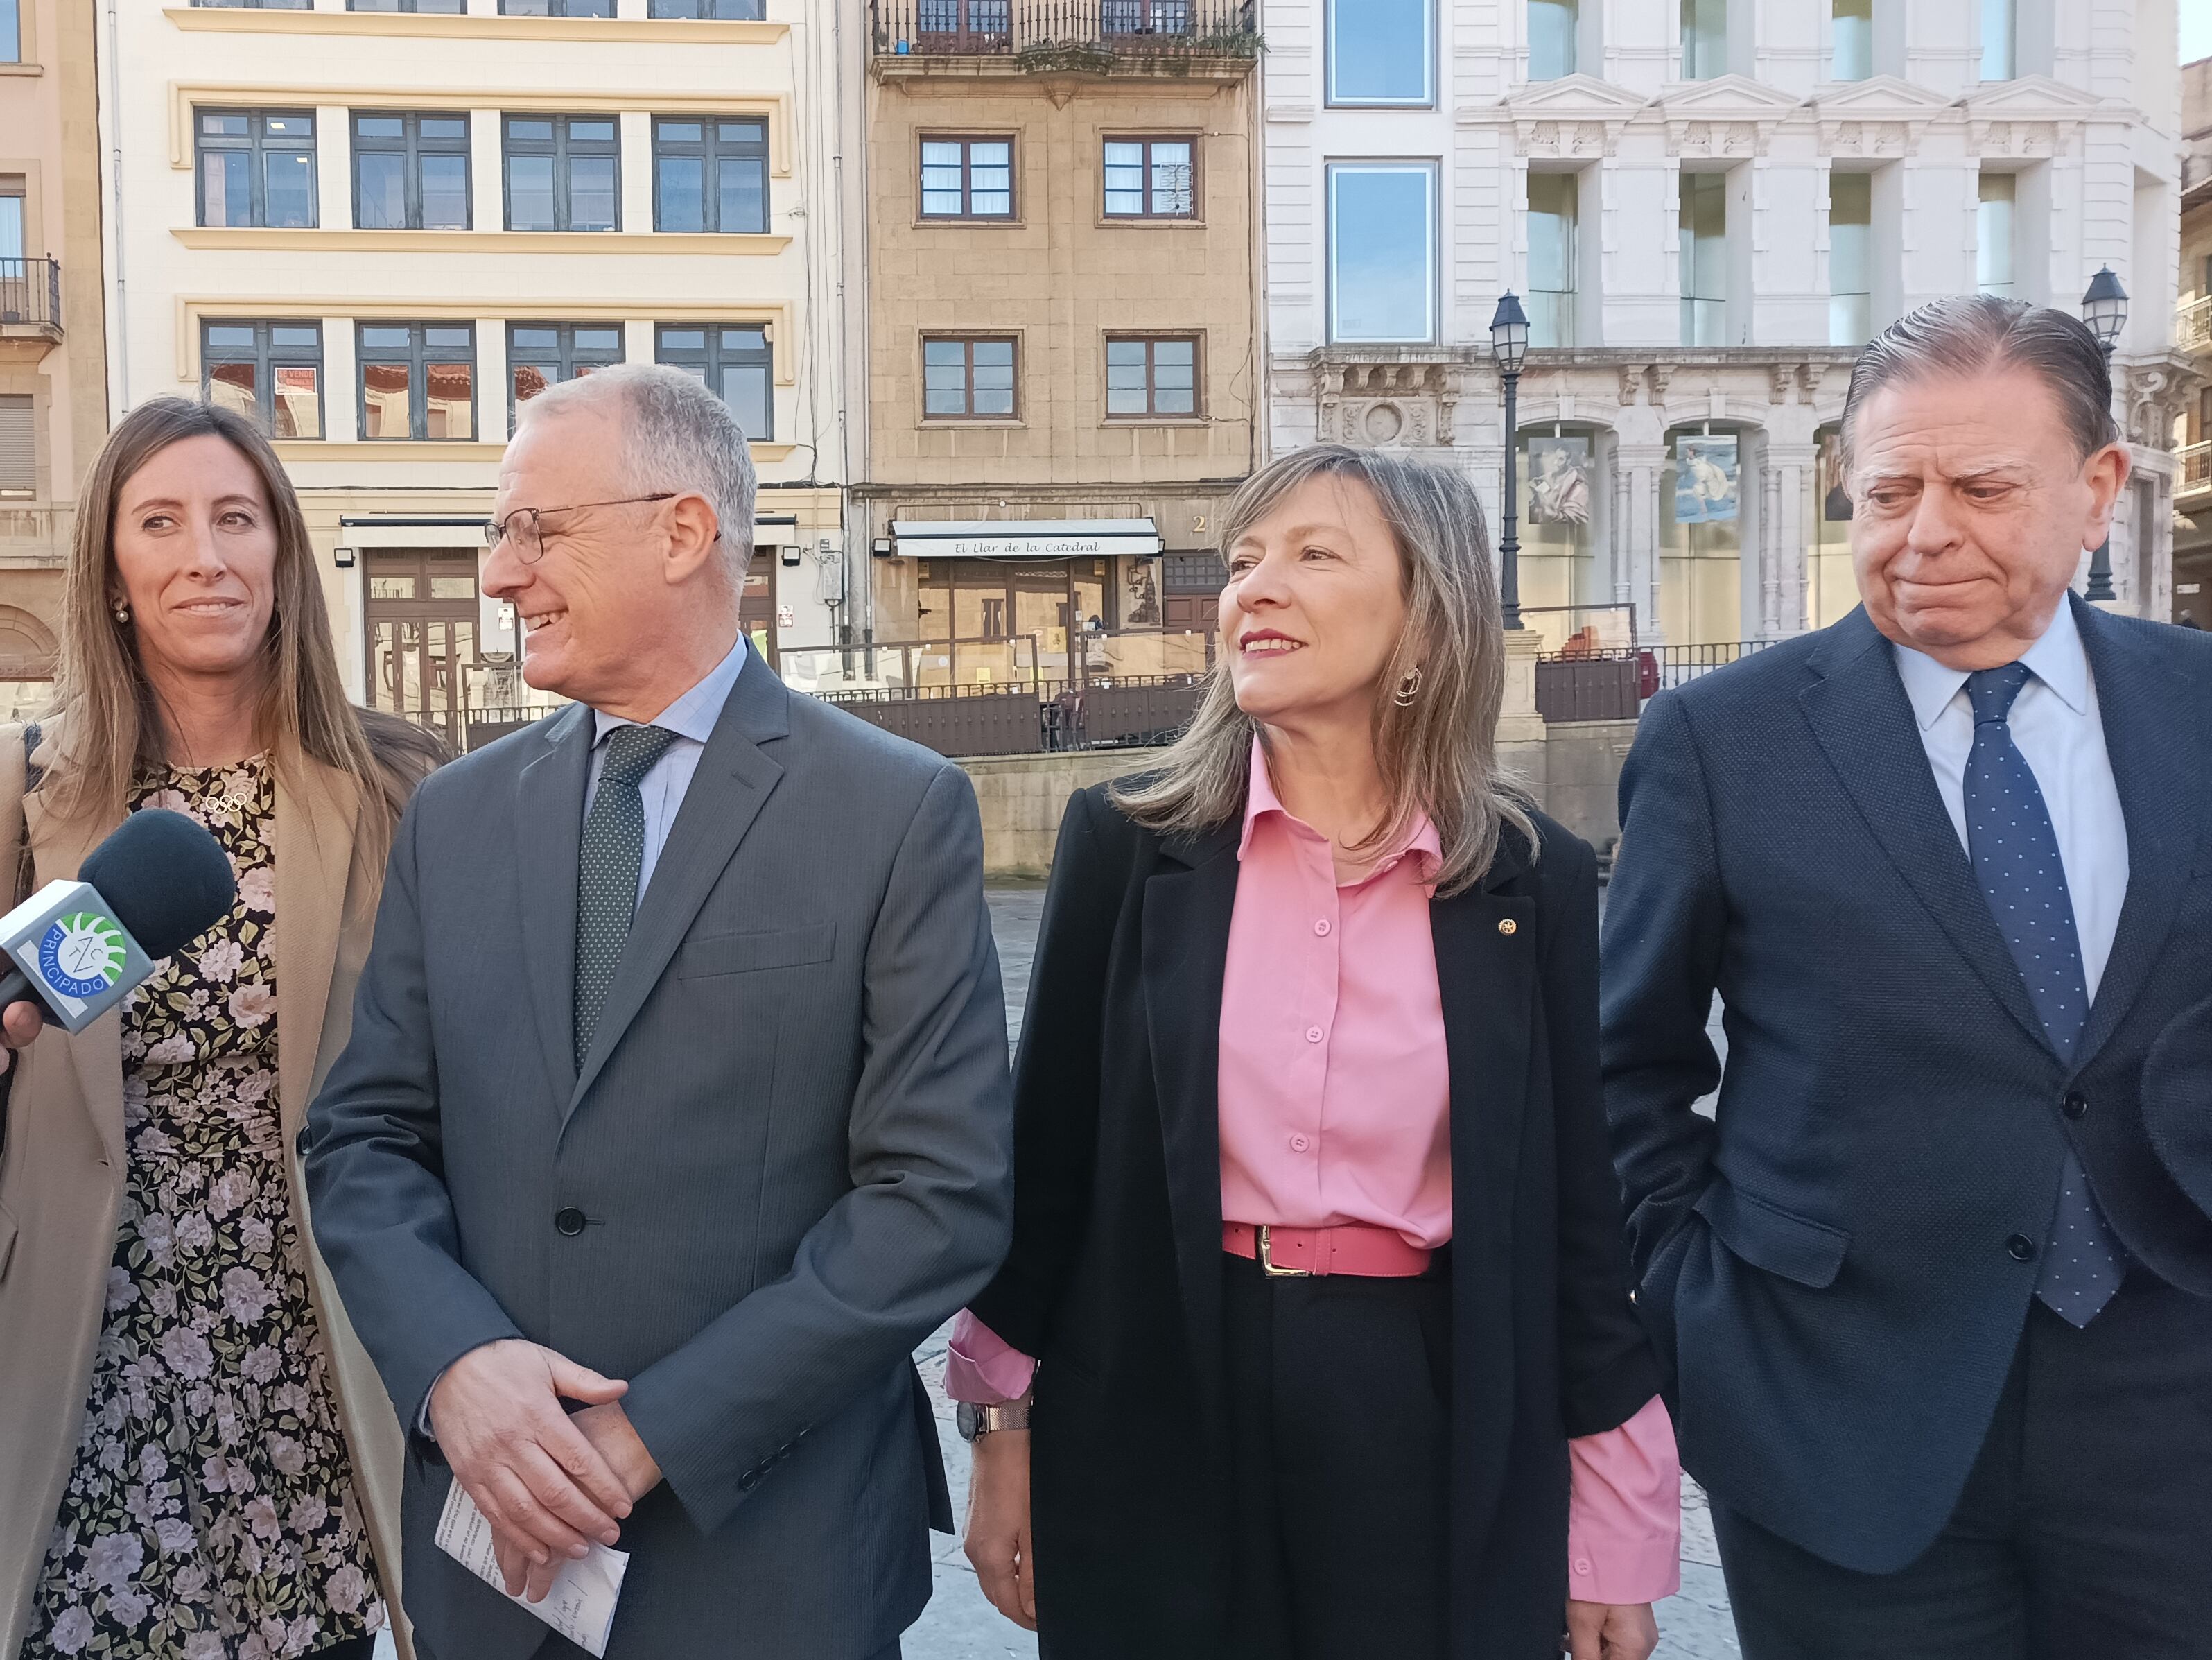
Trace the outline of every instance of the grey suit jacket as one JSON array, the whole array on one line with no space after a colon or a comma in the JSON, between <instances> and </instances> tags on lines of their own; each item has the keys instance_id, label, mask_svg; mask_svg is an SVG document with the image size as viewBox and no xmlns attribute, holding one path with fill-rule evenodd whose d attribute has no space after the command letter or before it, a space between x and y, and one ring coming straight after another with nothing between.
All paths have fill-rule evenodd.
<instances>
[{"instance_id":1,"label":"grey suit jacket","mask_svg":"<svg viewBox=\"0 0 2212 1660\"><path fill-rule=\"evenodd\" d=\"M444 768L419 791L398 831L349 1043L311 1110L307 1171L317 1239L404 1422L412 1424L441 1371L483 1342L521 1335L631 1384L624 1407L667 1476L623 1526L631 1565L611 1639L610 1660L714 1656L851 1660L889 1645L928 1598L927 1525L951 1525L933 1425L909 1351L985 1283L1006 1249L1011 1218L1011 1115L1000 982L981 885L981 828L970 785L954 765L786 689L757 658L749 658L706 749L641 903L590 1054L573 1064L570 1022L578 852L592 721L579 706ZM404 1490L405 1604L422 1639L441 1660L521 1660L546 1628L436 1550L432 1535L451 1478L428 1439L411 1436Z\"/></svg>"}]
</instances>

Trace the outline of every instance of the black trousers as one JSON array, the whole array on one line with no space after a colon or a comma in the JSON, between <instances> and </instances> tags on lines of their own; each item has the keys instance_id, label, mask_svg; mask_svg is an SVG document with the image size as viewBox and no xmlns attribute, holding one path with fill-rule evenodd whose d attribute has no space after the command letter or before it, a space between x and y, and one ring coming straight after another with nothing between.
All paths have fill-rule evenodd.
<instances>
[{"instance_id":1,"label":"black trousers","mask_svg":"<svg viewBox=\"0 0 2212 1660\"><path fill-rule=\"evenodd\" d=\"M1713 1520L1746 1660L2205 1660L2212 1652L2212 1303L2166 1286L2137 1266L2105 1310L2079 1331L2036 1302L1983 1449L1949 1523L1921 1559L1897 1574L1863 1575L1829 1564L1715 1503Z\"/></svg>"},{"instance_id":2,"label":"black trousers","mask_svg":"<svg viewBox=\"0 0 2212 1660\"><path fill-rule=\"evenodd\" d=\"M1451 1383L1449 1283L1440 1271L1423 1279L1269 1278L1250 1260L1224 1255L1224 1360L1231 1423L1230 1660L1347 1660L1347 1657L1441 1660L1446 1651L1448 1408Z\"/></svg>"}]
</instances>

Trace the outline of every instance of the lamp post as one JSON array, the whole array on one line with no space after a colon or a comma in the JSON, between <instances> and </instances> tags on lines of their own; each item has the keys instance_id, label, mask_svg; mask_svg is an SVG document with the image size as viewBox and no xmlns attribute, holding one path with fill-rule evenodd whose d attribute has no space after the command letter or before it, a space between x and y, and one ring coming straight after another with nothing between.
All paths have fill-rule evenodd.
<instances>
[{"instance_id":1,"label":"lamp post","mask_svg":"<svg viewBox=\"0 0 2212 1660\"><path fill-rule=\"evenodd\" d=\"M2092 279L2081 300L2081 316L2103 350L2109 377L2113 354L2127 319L2128 298L2118 277L2105 265ZM2114 600L2117 596L2112 584L2109 532L2093 554L2083 598L2093 603Z\"/></svg>"},{"instance_id":2,"label":"lamp post","mask_svg":"<svg viewBox=\"0 0 2212 1660\"><path fill-rule=\"evenodd\" d=\"M1492 358L1503 382L1504 438L1504 482L1499 545L1501 605L1504 627L1510 631L1523 629L1518 591L1516 488L1517 430L1516 412L1517 383L1527 347L1528 322L1517 297L1510 289L1500 297L1491 326Z\"/></svg>"}]
</instances>

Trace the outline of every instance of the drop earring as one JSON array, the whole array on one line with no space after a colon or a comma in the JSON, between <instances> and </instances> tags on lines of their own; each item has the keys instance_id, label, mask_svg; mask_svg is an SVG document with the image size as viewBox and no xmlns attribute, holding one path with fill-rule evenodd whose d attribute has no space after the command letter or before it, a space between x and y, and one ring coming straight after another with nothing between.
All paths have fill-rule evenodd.
<instances>
[{"instance_id":1,"label":"drop earring","mask_svg":"<svg viewBox=\"0 0 2212 1660\"><path fill-rule=\"evenodd\" d=\"M1395 694L1394 701L1399 708L1411 708L1417 700L1422 682L1421 668L1417 665L1409 670L1401 681Z\"/></svg>"},{"instance_id":2,"label":"drop earring","mask_svg":"<svg viewBox=\"0 0 2212 1660\"><path fill-rule=\"evenodd\" d=\"M118 600L115 605L113 610L114 617L118 624L128 624L131 615L128 603Z\"/></svg>"}]
</instances>

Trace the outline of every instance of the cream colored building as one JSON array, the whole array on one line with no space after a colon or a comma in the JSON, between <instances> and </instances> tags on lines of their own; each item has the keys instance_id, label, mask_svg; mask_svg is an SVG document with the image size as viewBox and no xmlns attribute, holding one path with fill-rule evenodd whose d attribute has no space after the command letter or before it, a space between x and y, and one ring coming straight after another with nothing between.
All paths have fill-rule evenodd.
<instances>
[{"instance_id":1,"label":"cream colored building","mask_svg":"<svg viewBox=\"0 0 2212 1660\"><path fill-rule=\"evenodd\" d=\"M876 640L921 645L823 662L821 684L939 684L1170 673L1204 666L1218 572L1214 527L1229 494L1252 467L1261 390L1255 333L1253 7L1238 0L1097 0L1051 13L994 0L877 0L863 49L866 227L867 473L850 503L853 544L868 549L870 611L854 619Z\"/></svg>"},{"instance_id":2,"label":"cream colored building","mask_svg":"<svg viewBox=\"0 0 2212 1660\"><path fill-rule=\"evenodd\" d=\"M2174 433L2178 447L2174 477L2174 617L2185 611L2201 627L2212 627L2212 57L2182 66L2183 149L2179 298L2175 326L2177 345L2191 356L2198 378Z\"/></svg>"},{"instance_id":3,"label":"cream colored building","mask_svg":"<svg viewBox=\"0 0 2212 1660\"><path fill-rule=\"evenodd\" d=\"M746 626L763 642L828 629L842 600L838 216L834 203L835 58L826 8L802 0L349 0L187 6L116 0L103 49L109 400L118 411L163 393L218 398L266 421L304 498L355 691L375 705L421 713L458 737L529 700L515 672L514 620L477 591L481 533L514 404L549 383L616 361L672 362L709 380L739 411L763 480Z\"/></svg>"},{"instance_id":4,"label":"cream colored building","mask_svg":"<svg viewBox=\"0 0 2212 1660\"><path fill-rule=\"evenodd\" d=\"M0 720L28 714L45 702L59 618L63 562L73 529L77 489L106 429L92 9L76 0L15 0L0 8Z\"/></svg>"}]
</instances>

